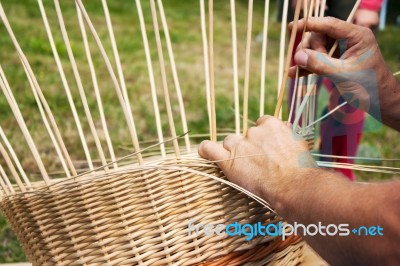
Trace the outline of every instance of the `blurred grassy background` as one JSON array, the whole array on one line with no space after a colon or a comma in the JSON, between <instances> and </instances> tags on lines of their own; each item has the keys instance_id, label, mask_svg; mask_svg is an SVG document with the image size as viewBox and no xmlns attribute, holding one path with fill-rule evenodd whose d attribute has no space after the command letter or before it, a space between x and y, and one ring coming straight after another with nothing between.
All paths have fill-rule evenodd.
<instances>
[{"instance_id":1,"label":"blurred grassy background","mask_svg":"<svg viewBox=\"0 0 400 266\"><path fill-rule=\"evenodd\" d=\"M78 164L83 161L84 157L72 117L47 38L36 1L32 0L9 1L1 1L16 36L32 67L54 114L63 136L74 160ZM189 129L195 134L207 132L208 127L204 85L203 56L199 18L199 10L198 1L166 0L165 11L167 16L189 123ZM109 1L109 7L134 115L141 140L156 139L154 117L149 90L147 67L145 61L136 8L133 1ZM1 63L34 139L37 143L45 164L51 171L60 170L60 163L55 159L55 153L44 129L33 96L18 58L3 25L0 25L0 53ZM229 1L215 1L215 69L216 73L217 115L218 124L221 129L232 129L234 125L231 41ZM117 157L127 154L126 148L130 148L128 131L108 74L93 40L89 38L107 120ZM84 51L73 1L60 1L69 36L96 125L100 127L99 118ZM400 152L398 133L381 125L371 118L367 118L366 131L360 149L360 156L368 156L388 158L396 158ZM261 42L257 37L262 33L264 1L256 0L254 10L250 89L250 119L256 120L259 112L259 97ZM266 114L272 114L276 99L278 52L280 25L276 20L276 10L275 1L271 1L270 22L267 61L267 93L265 108ZM383 54L393 72L400 70L400 28L393 24L400 12L399 3L390 0L388 25L385 31L379 33L378 38ZM1 93L0 100L0 123L12 143L20 143L14 147L22 162L24 169L30 173L38 173L34 162L30 155L7 102ZM52 1L44 1L58 51L64 67L85 132L90 132L85 122L84 114L60 32ZM0 262L9 262L26 260L9 226L0 213ZM237 14L240 88L243 86L244 59L247 16L247 0L237 1ZM102 7L100 1L85 1L85 6L101 37L111 59L114 64ZM142 1L159 93L160 110L165 113L159 79L159 71L148 1ZM378 180L392 177L381 174L357 173L360 180ZM92 138L87 139L93 158L97 159L96 149ZM173 88L172 79L169 79L172 100L175 106L177 101ZM180 120L176 118L178 133L182 132ZM169 135L166 121L163 125L164 135ZM320 100L322 107L327 96L322 93ZM177 108L173 111L179 117Z\"/></svg>"}]
</instances>

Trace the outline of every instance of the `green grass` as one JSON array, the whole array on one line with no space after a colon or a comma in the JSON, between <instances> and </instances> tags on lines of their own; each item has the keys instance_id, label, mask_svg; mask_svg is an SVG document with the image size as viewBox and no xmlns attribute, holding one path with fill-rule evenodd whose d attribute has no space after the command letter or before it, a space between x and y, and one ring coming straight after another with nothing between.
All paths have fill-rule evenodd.
<instances>
[{"instance_id":1,"label":"green grass","mask_svg":"<svg viewBox=\"0 0 400 266\"><path fill-rule=\"evenodd\" d=\"M54 114L73 160L78 161L84 160L82 149L62 85L47 38L36 1L32 0L9 1L1 1L16 36L32 67ZM202 41L199 23L199 1L166 0L164 5L169 26L190 129L194 133L206 133L208 128L204 81ZM108 1L108 2L134 116L140 140L156 139L153 108L151 104L149 81L136 9L133 1L121 1ZM38 146L46 167L52 171L60 170L60 163L55 159L55 152L44 129L37 107L22 67L4 27L0 25L0 53L1 63L29 128ZM225 1L215 1L215 82L217 101L216 105L219 128L234 128L231 40L229 2ZM126 148L131 148L128 130L125 122L109 76L96 46L90 37L90 44L98 78L108 125L117 155L121 156L127 153ZM60 1L73 50L96 125L99 126L99 117L94 99L94 94L77 20L75 7L72 1ZM385 127L379 126L369 117L362 145L362 154L370 154L387 158L395 158L400 152L399 138L396 132ZM249 107L251 120L256 120L258 116L260 71L261 43L254 40L262 32L263 10L264 0L257 0L254 4L254 14ZM276 99L279 34L279 25L275 20L275 11L271 15L268 44L267 65L267 94L265 106L266 113L272 114ZM0 101L0 123L12 143L19 143L14 147L22 162L24 169L30 173L38 173L37 169L6 101L1 92ZM72 71L59 29L52 1L44 1L56 44L85 132L89 135L90 130L87 125ZM399 28L390 24L387 29L379 34L381 48L390 68L394 71L400 70ZM4 217L0 215L0 262L20 261L25 259L23 254ZM241 0L236 3L237 13L240 87L243 88L244 59L247 15L247 1ZM113 65L114 61L109 40L101 3L96 1L85 1L86 8L101 38ZM165 114L154 36L148 1L142 1L155 73L161 112ZM171 71L167 62L167 70L176 123L178 132L182 132L177 107L177 101L171 76ZM389 177L379 174L358 173L361 180L375 180ZM98 159L93 138L89 138L88 143L94 159ZM163 131L165 136L169 136L169 129L163 114ZM165 51L165 58L168 63L168 56ZM275 1L271 1L273 11Z\"/></svg>"}]
</instances>

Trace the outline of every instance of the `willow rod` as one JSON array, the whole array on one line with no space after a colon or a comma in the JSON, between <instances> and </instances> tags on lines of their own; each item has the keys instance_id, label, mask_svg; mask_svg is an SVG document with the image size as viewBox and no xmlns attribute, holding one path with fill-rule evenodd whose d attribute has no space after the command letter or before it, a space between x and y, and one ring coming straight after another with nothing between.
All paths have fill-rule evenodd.
<instances>
[{"instance_id":1,"label":"willow rod","mask_svg":"<svg viewBox=\"0 0 400 266\"><path fill-rule=\"evenodd\" d=\"M44 111L43 106L35 89L32 81L30 77L28 75L28 80L33 94L44 123L45 127L48 132L50 138L54 145L54 146L62 167L67 177L70 177L71 175L70 171L69 171L67 163L65 159L61 150L60 146L57 141L53 131L52 132L51 127L47 118Z\"/></svg>"},{"instance_id":2,"label":"willow rod","mask_svg":"<svg viewBox=\"0 0 400 266\"><path fill-rule=\"evenodd\" d=\"M231 18L232 43L232 50L233 72L233 77L234 97L234 101L235 123L235 134L240 135L240 114L239 91L239 86L238 67L237 44L237 36L236 19L236 15L235 0L230 0Z\"/></svg>"},{"instance_id":3,"label":"willow rod","mask_svg":"<svg viewBox=\"0 0 400 266\"><path fill-rule=\"evenodd\" d=\"M250 64L251 42L252 27L253 7L253 0L249 0L248 9L247 33L246 42L245 63L244 87L243 102L243 135L247 135L248 123L248 105L249 91L250 69Z\"/></svg>"},{"instance_id":4,"label":"willow rod","mask_svg":"<svg viewBox=\"0 0 400 266\"><path fill-rule=\"evenodd\" d=\"M4 191L5 191L6 195L15 194L15 191L8 178L3 168L0 163L0 183Z\"/></svg>"},{"instance_id":5,"label":"willow rod","mask_svg":"<svg viewBox=\"0 0 400 266\"><path fill-rule=\"evenodd\" d=\"M144 18L140 0L136 0L137 11L139 18L139 23L140 25L142 38L145 54L147 66L149 78L151 92L154 112L158 138L158 141L163 144L160 145L160 150L162 158L165 158L166 156L165 146L163 142L164 140L162 129L158 99L157 95L154 75L149 45Z\"/></svg>"},{"instance_id":6,"label":"willow rod","mask_svg":"<svg viewBox=\"0 0 400 266\"><path fill-rule=\"evenodd\" d=\"M203 48L204 69L205 79L206 97L208 116L209 126L210 140L212 137L212 127L211 104L210 100L211 98L210 94L211 92L209 62L208 41L206 27L205 2L204 0L200 0L200 13L201 25L201 29Z\"/></svg>"},{"instance_id":7,"label":"willow rod","mask_svg":"<svg viewBox=\"0 0 400 266\"><path fill-rule=\"evenodd\" d=\"M0 153L2 156L13 177L22 193L23 192L27 191L15 168L9 156L2 143L0 141Z\"/></svg>"},{"instance_id":8,"label":"willow rod","mask_svg":"<svg viewBox=\"0 0 400 266\"><path fill-rule=\"evenodd\" d=\"M299 87L299 82L298 84L299 79L298 74L299 76L299 72L297 67L296 71L296 75L294 81L295 81L294 84L292 96L290 108L289 114L288 121L291 122L294 109L294 103L299 101L299 99L297 99L297 91L301 88L297 88Z\"/></svg>"},{"instance_id":9,"label":"willow rod","mask_svg":"<svg viewBox=\"0 0 400 266\"><path fill-rule=\"evenodd\" d=\"M178 102L181 118L182 128L184 132L188 132L187 122L183 99L182 92L178 76L175 61L169 30L163 5L162 0L157 0L161 21L163 28L166 44L171 66L172 74L176 91ZM184 137L186 149L187 152L190 152L191 150L189 135L187 133Z\"/></svg>"},{"instance_id":10,"label":"willow rod","mask_svg":"<svg viewBox=\"0 0 400 266\"><path fill-rule=\"evenodd\" d=\"M324 17L325 13L326 5L326 0L322 0L321 6L320 8L320 12L319 16L322 17Z\"/></svg>"},{"instance_id":11,"label":"willow rod","mask_svg":"<svg viewBox=\"0 0 400 266\"><path fill-rule=\"evenodd\" d=\"M215 96L214 63L214 15L213 0L209 0L208 6L209 8L209 33L208 31L209 37L209 67L210 89L210 97L211 117L211 138L212 142L217 140L216 109Z\"/></svg>"},{"instance_id":12,"label":"willow rod","mask_svg":"<svg viewBox=\"0 0 400 266\"><path fill-rule=\"evenodd\" d=\"M291 60L291 57L293 52L295 39L297 32L297 26L301 9L301 2L306 0L298 0L296 3L296 7L294 17L294 22L292 30L288 47L288 51L286 56L286 60L284 70L283 77L282 81L280 85L278 100L275 110L274 115L275 117L279 117L279 115L281 111L283 100L285 94L286 84L288 78L288 74Z\"/></svg>"},{"instance_id":13,"label":"willow rod","mask_svg":"<svg viewBox=\"0 0 400 266\"><path fill-rule=\"evenodd\" d=\"M89 28L91 33L94 38L97 45L99 49L113 83L114 87L116 93L124 114L130 133L130 134L135 150L140 150L140 146L139 143L136 129L135 124L132 113L128 111L128 106L129 104L128 99L123 96L120 86L112 67L109 59L102 43L93 25L81 0L76 0L76 3L81 11L86 23ZM139 164L143 164L143 159L140 153L137 156Z\"/></svg>"},{"instance_id":14,"label":"willow rod","mask_svg":"<svg viewBox=\"0 0 400 266\"><path fill-rule=\"evenodd\" d=\"M81 100L86 117L88 123L99 155L102 162L102 164L106 164L106 159L99 136L98 135L97 130L92 117L90 109L88 104L86 95L79 72L75 59L71 46L64 21L64 20L59 2L59 0L54 0L55 7L57 16L59 23L63 40L66 48L69 60L70 61L73 73ZM110 169L107 167L103 170L107 171Z\"/></svg>"},{"instance_id":15,"label":"willow rod","mask_svg":"<svg viewBox=\"0 0 400 266\"><path fill-rule=\"evenodd\" d=\"M73 117L83 149L87 163L89 167L93 168L92 159L88 147L85 135L84 135L80 119L78 115L68 82L67 81L63 67L58 54L50 27L45 10L43 6L43 0L38 0L39 9L41 13L42 18L50 45L56 64L67 98ZM48 120L44 117L43 115L43 120ZM54 134L49 132L50 135ZM59 144L55 144L56 147Z\"/></svg>"},{"instance_id":16,"label":"willow rod","mask_svg":"<svg viewBox=\"0 0 400 266\"><path fill-rule=\"evenodd\" d=\"M26 141L30 149L36 163L41 173L44 178L48 175L46 169L40 156L38 150L28 129L25 121L10 88L0 64L0 86L7 101L19 126Z\"/></svg>"},{"instance_id":17,"label":"willow rod","mask_svg":"<svg viewBox=\"0 0 400 266\"><path fill-rule=\"evenodd\" d=\"M261 61L261 74L260 95L260 110L259 115L260 117L264 115L265 101L265 85L266 79L265 81L266 73L267 50L268 40L268 33L269 11L269 0L266 0L265 3L264 17L263 34L262 52Z\"/></svg>"},{"instance_id":18,"label":"willow rod","mask_svg":"<svg viewBox=\"0 0 400 266\"><path fill-rule=\"evenodd\" d=\"M178 141L176 138L176 130L174 121L173 116L172 108L170 99L168 85L165 66L163 51L161 41L159 29L158 22L157 14L155 5L154 0L149 0L150 4L153 22L153 26L155 35L158 54L158 57L161 74L162 83L165 102L170 132L173 139L174 137L173 144L176 157L180 157L180 153Z\"/></svg>"},{"instance_id":19,"label":"willow rod","mask_svg":"<svg viewBox=\"0 0 400 266\"><path fill-rule=\"evenodd\" d=\"M283 5L282 17L281 26L280 37L279 56L278 77L278 81L277 94L279 98L283 76L284 68L285 45L286 41L286 36L287 20L288 10L289 0L284 0ZM279 112L279 117L282 118L282 111Z\"/></svg>"},{"instance_id":20,"label":"willow rod","mask_svg":"<svg viewBox=\"0 0 400 266\"><path fill-rule=\"evenodd\" d=\"M17 156L13 148L3 130L1 126L0 127L0 137L3 142L8 150L21 176L25 183L28 188L31 188L31 184L22 166L20 161Z\"/></svg>"},{"instance_id":21,"label":"willow rod","mask_svg":"<svg viewBox=\"0 0 400 266\"><path fill-rule=\"evenodd\" d=\"M104 132L104 135L109 152L111 161L115 161L116 158L107 123L104 112L103 105L100 92L97 78L95 69L92 58L88 41L86 31L81 12L78 6L76 6L77 11L78 21L79 27L81 31L86 57L89 67L90 74L92 79L93 88L95 93L95 97L100 117L100 121ZM113 168L118 168L117 162L113 164ZM93 165L92 168L93 170Z\"/></svg>"},{"instance_id":22,"label":"willow rod","mask_svg":"<svg viewBox=\"0 0 400 266\"><path fill-rule=\"evenodd\" d=\"M17 52L22 64L23 64L26 75L30 77L34 86L43 105L47 115L50 121L56 137L62 150L63 154L67 161L72 174L76 174L76 170L73 164L69 154L65 146L65 144L62 138L54 117L48 104L39 85L33 72L28 61L19 44L12 30L4 11L4 10L0 2L0 16ZM43 178L47 185L49 182L49 178L45 169L43 165L39 163L39 169L41 172Z\"/></svg>"}]
</instances>

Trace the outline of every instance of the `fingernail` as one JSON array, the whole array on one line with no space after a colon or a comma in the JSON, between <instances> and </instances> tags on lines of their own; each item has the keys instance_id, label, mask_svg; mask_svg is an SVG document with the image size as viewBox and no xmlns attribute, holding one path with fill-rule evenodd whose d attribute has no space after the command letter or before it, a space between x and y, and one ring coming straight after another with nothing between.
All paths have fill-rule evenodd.
<instances>
[{"instance_id":1,"label":"fingernail","mask_svg":"<svg viewBox=\"0 0 400 266\"><path fill-rule=\"evenodd\" d=\"M309 58L308 54L303 51L300 51L296 53L294 59L296 64L301 67L305 67L307 66L308 58Z\"/></svg>"}]
</instances>

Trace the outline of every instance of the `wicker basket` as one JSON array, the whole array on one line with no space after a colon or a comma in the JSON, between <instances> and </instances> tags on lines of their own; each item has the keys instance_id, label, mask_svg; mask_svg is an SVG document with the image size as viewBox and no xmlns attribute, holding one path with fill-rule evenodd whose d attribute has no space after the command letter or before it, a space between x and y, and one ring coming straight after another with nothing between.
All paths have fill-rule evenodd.
<instances>
[{"instance_id":1,"label":"wicker basket","mask_svg":"<svg viewBox=\"0 0 400 266\"><path fill-rule=\"evenodd\" d=\"M112 173L59 181L51 186L37 187L34 192L15 195L1 198L0 206L10 222L30 261L35 265L191 265L244 265L251 262L255 265L262 265L271 262L283 265L297 265L302 259L302 243L299 238L292 237L282 241L280 237L256 237L248 242L244 236L207 236L203 234L189 234L189 221L193 220L203 223L219 224L240 223L277 223L282 219L242 193L203 174L208 174L223 178L222 174L218 168L192 156L185 157L182 163L174 159L165 160L140 166L131 166Z\"/></svg>"},{"instance_id":2,"label":"wicker basket","mask_svg":"<svg viewBox=\"0 0 400 266\"><path fill-rule=\"evenodd\" d=\"M9 221L30 261L35 265L227 265L298 265L303 259L303 241L294 236L282 241L281 237L268 237L256 236L248 242L244 236L192 234L189 229L189 222L216 224L247 223L276 224L283 221L275 213L246 194L228 184L223 174L214 163L199 158L190 143L189 135L185 135L185 153L180 150L173 117L182 119L182 131L187 132L186 116L162 1L157 0L159 15L155 6L156 0L150 0L151 14L160 68L160 76L153 75L152 61L140 0L135 1L139 19L150 83L147 98L152 97L158 138L158 150L148 158L139 144L139 136L146 136L146 130L140 128L148 121L141 121L135 125L124 77L106 1L102 1L112 50L106 51L93 23L81 0L76 0L77 14L88 64L85 73L90 73L93 80L90 85L84 86L79 73L83 66L77 67L58 0L54 0L53 19L58 18L60 29L73 72L69 77L65 74L50 28L57 22L49 23L43 3L39 0L39 7L49 41L77 128L76 138L68 142L82 142L83 150L87 159L83 164L88 169L80 169L77 162L72 160L67 146L64 142L56 121L63 118L54 116L26 56L20 46L0 2L0 17L22 64L21 69L25 72L43 123L36 127L44 127L49 134L48 142L53 144L56 164L61 172L61 178L55 178L47 171L36 143L33 139L15 98L16 90L8 82L0 65L0 86L27 143L9 143L1 127L0 151L4 160L0 159L0 166L5 162L7 166L5 171L0 168L0 208ZM104 67L110 76L109 83L102 88L113 87L122 112L121 119L125 119L129 133L127 137L134 149L137 160L125 161L125 166L115 161L126 154L115 156L106 121L107 116L102 108L101 92L102 82L97 81L90 49L98 49L96 54L104 60ZM216 140L217 135L215 106L213 40L213 0L209 1L209 38L207 42L205 15L205 0L200 0L200 9L207 108L211 139ZM242 132L239 124L238 52L236 48L236 31L232 31L232 43L236 133L246 132L248 123L248 101L250 72L251 22L254 0L249 0L246 48L246 57L239 59L245 61L244 90L243 127ZM37 181L31 173L26 174L13 149L13 145L25 145L37 165L42 181ZM266 49L269 1L266 0L262 50L260 114L264 113ZM160 15L176 92L175 98L169 96L166 66L158 21ZM88 124L82 127L74 103L74 98L66 80L74 77ZM160 117L167 117L174 155L166 149ZM164 96L165 112L161 116L155 82L155 78L159 78ZM91 94L98 106L101 126L97 125L91 115L95 108L90 108L87 99ZM235 1L231 1L232 29L236 29L235 10ZM94 168L90 158L93 153L99 167ZM92 47L88 43L87 28L92 38ZM88 152L88 139L92 142L93 151ZM114 54L114 60L108 59L108 54ZM285 31L280 45L284 45ZM96 92L87 93L92 87ZM191 96L190 88L186 97ZM116 71L111 62L116 63ZM283 58L280 62L283 68ZM73 21L75 17L67 19Z\"/></svg>"}]
</instances>

